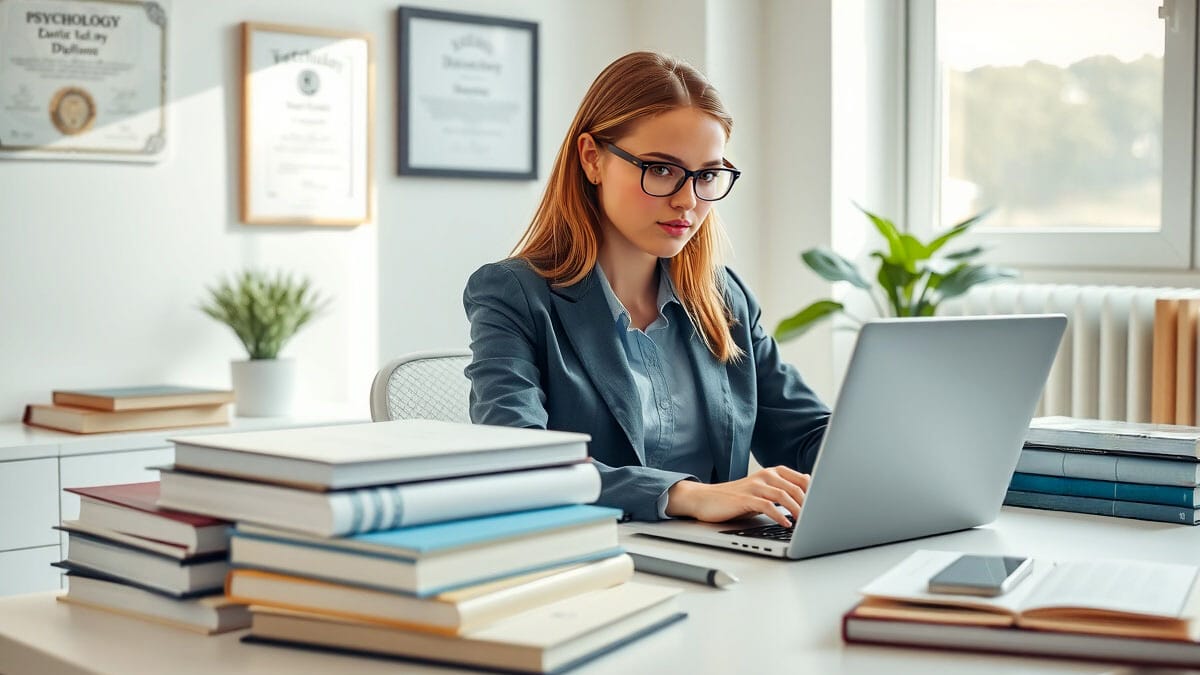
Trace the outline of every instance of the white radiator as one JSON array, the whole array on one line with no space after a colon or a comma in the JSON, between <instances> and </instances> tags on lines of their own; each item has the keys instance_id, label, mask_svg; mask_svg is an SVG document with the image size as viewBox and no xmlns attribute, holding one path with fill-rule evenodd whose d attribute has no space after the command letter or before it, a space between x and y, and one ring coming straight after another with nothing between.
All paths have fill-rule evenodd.
<instances>
[{"instance_id":1,"label":"white radiator","mask_svg":"<svg viewBox=\"0 0 1200 675\"><path fill-rule=\"evenodd\" d=\"M1085 286L1018 284L989 284L975 287L965 296L946 303L939 313L946 315L985 315L1052 312L1066 314L1068 325L1038 408L1037 415L1065 415L1097 419L1151 422L1152 355L1156 299L1163 297L1197 297L1197 290L1115 286Z\"/></svg>"}]
</instances>

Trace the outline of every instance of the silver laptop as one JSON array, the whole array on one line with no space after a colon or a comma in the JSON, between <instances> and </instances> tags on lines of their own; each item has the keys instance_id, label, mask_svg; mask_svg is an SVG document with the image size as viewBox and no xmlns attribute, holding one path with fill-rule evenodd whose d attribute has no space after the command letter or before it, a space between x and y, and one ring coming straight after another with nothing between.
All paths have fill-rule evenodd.
<instances>
[{"instance_id":1,"label":"silver laptop","mask_svg":"<svg viewBox=\"0 0 1200 675\"><path fill-rule=\"evenodd\" d=\"M629 524L639 533L776 557L798 559L974 527L997 517L1032 417L1067 323L1063 314L976 317L889 319L869 321L861 330L813 472L813 482L793 529L783 528L765 516L716 524L685 520Z\"/></svg>"}]
</instances>

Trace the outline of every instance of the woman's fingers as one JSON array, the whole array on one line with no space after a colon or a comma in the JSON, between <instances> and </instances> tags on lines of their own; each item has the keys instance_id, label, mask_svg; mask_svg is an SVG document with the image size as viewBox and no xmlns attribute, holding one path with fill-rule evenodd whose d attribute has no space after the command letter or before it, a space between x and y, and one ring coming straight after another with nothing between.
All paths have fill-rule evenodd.
<instances>
[{"instance_id":1,"label":"woman's fingers","mask_svg":"<svg viewBox=\"0 0 1200 675\"><path fill-rule=\"evenodd\" d=\"M790 476L782 475L776 473L769 469L758 472L763 483L772 487L785 491L797 505L797 511L792 514L798 518L798 507L804 503L807 486L792 481ZM797 474L797 476L804 476L804 474Z\"/></svg>"},{"instance_id":2,"label":"woman's fingers","mask_svg":"<svg viewBox=\"0 0 1200 675\"><path fill-rule=\"evenodd\" d=\"M799 486L805 491L809 489L812 479L810 474L803 473L782 465L772 467L777 471L779 476Z\"/></svg>"},{"instance_id":3,"label":"woman's fingers","mask_svg":"<svg viewBox=\"0 0 1200 675\"><path fill-rule=\"evenodd\" d=\"M756 497L749 502L752 511L760 513L774 519L779 525L790 528L791 524L783 513L775 506L775 502L768 498Z\"/></svg>"},{"instance_id":4,"label":"woman's fingers","mask_svg":"<svg viewBox=\"0 0 1200 675\"><path fill-rule=\"evenodd\" d=\"M758 495L770 500L774 503L772 507L773 513L767 513L785 526L791 525L782 514L778 514L778 508L773 507L775 503L781 506L791 514L793 519L798 518L801 505L803 501L803 492L800 490L798 499L792 491L784 488L764 484L759 490ZM799 489L792 486L797 491ZM779 517L775 518L777 513Z\"/></svg>"}]
</instances>

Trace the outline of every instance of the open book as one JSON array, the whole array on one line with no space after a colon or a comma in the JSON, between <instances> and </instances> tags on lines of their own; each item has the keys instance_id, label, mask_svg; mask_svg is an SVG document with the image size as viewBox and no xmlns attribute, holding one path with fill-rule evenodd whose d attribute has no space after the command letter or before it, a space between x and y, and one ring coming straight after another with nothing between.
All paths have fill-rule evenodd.
<instances>
[{"instance_id":1,"label":"open book","mask_svg":"<svg viewBox=\"0 0 1200 675\"><path fill-rule=\"evenodd\" d=\"M1197 566L1126 560L1055 561L1035 559L1029 576L1008 593L994 598L927 592L928 580L961 554L957 552L920 550L860 590L865 599L849 616L929 623L1000 627L1009 626L1038 630L1191 641L1200 640L1200 586L1197 582Z\"/></svg>"}]
</instances>

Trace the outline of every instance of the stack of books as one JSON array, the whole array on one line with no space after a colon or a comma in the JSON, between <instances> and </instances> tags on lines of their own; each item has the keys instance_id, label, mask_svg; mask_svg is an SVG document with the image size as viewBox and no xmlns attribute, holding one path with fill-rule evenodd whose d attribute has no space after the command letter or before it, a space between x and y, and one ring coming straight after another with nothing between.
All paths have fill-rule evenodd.
<instances>
[{"instance_id":1,"label":"stack of books","mask_svg":"<svg viewBox=\"0 0 1200 675\"><path fill-rule=\"evenodd\" d=\"M850 642L1124 662L1142 665L1200 668L1200 578L1196 566L1154 562L1103 559L1070 561L1035 559L1030 574L1008 593L991 597L929 592L929 579L959 556L958 552L919 550L860 590L863 600L843 616L843 638Z\"/></svg>"},{"instance_id":2,"label":"stack of books","mask_svg":"<svg viewBox=\"0 0 1200 675\"><path fill-rule=\"evenodd\" d=\"M80 497L80 519L63 522L60 529L67 533L68 557L55 565L66 570L68 592L59 598L66 602L79 604L210 634L245 628L251 618L245 606L231 601L221 593L228 570L229 523L211 518L157 508L158 482L67 489Z\"/></svg>"},{"instance_id":3,"label":"stack of books","mask_svg":"<svg viewBox=\"0 0 1200 675\"><path fill-rule=\"evenodd\" d=\"M507 670L549 672L573 666L682 618L674 602L675 590L632 583L633 563L617 544L618 510L589 505L600 495L600 476L587 457L587 435L418 420L392 422L188 437L176 440L175 466L163 469L160 505L235 521L226 591L231 600L252 605L252 628L246 640Z\"/></svg>"},{"instance_id":4,"label":"stack of books","mask_svg":"<svg viewBox=\"0 0 1200 675\"><path fill-rule=\"evenodd\" d=\"M1200 427L1106 421L1064 417L1044 417L1033 420L1004 503L1009 505L1195 525L1200 521Z\"/></svg>"},{"instance_id":5,"label":"stack of books","mask_svg":"<svg viewBox=\"0 0 1200 675\"><path fill-rule=\"evenodd\" d=\"M229 424L229 405L235 398L231 390L217 390L167 385L149 386L79 390L57 390L52 393L53 405L32 404L25 407L24 422L30 425L77 433L94 433Z\"/></svg>"}]
</instances>

